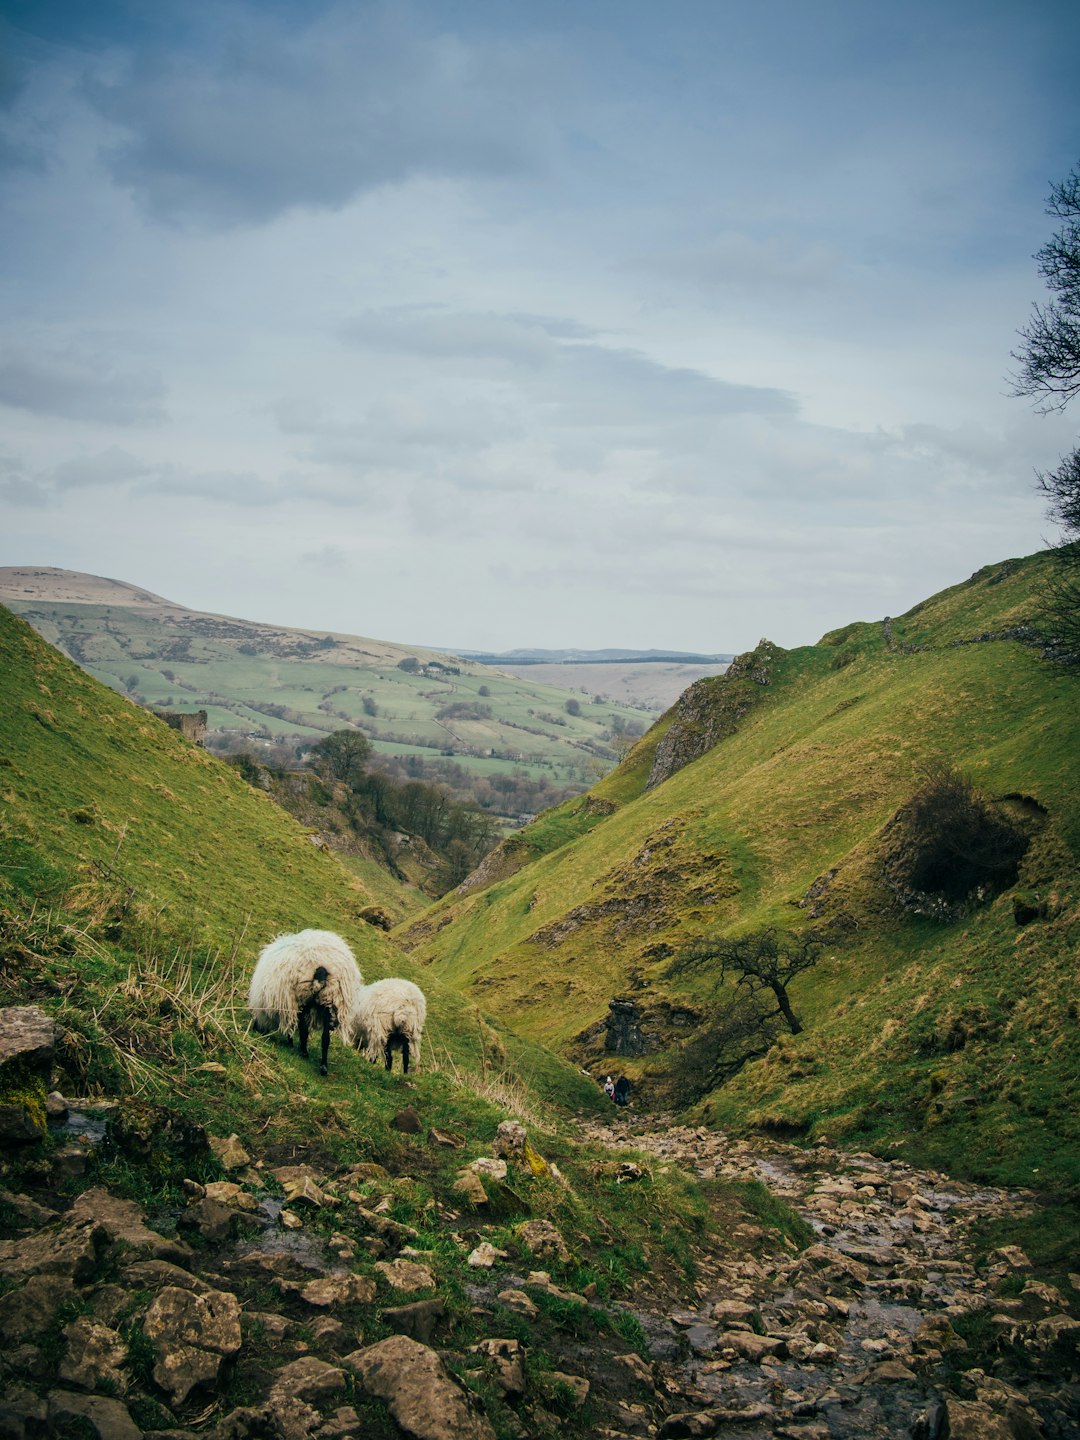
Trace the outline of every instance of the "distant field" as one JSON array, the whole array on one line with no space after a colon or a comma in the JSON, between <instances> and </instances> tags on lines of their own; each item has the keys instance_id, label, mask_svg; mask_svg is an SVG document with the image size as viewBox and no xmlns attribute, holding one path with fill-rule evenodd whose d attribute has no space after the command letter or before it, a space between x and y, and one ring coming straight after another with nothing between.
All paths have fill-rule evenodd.
<instances>
[{"instance_id":1,"label":"distant field","mask_svg":"<svg viewBox=\"0 0 1080 1440\"><path fill-rule=\"evenodd\" d=\"M80 577L65 571L56 582L62 598L50 599L51 573L43 570L0 586L0 598L90 673L132 699L152 707L185 710L206 709L211 737L243 739L256 748L283 743L293 748L348 725L363 729L379 754L432 763L451 760L479 779L509 772L559 788L586 788L612 767L628 738L645 731L653 717L642 701L629 698L628 686L612 686L623 666L585 666L603 682L604 698L580 691L586 680L575 666L530 667L520 676L421 649L351 636L294 630L192 611L118 583L86 577L89 600L78 599ZM679 669L658 664L656 671Z\"/></svg>"},{"instance_id":2,"label":"distant field","mask_svg":"<svg viewBox=\"0 0 1080 1440\"><path fill-rule=\"evenodd\" d=\"M533 664L517 666L504 664L500 667L504 672L521 678L601 696L614 703L660 711L667 709L689 685L700 678L725 673L727 664L648 662L628 662Z\"/></svg>"}]
</instances>

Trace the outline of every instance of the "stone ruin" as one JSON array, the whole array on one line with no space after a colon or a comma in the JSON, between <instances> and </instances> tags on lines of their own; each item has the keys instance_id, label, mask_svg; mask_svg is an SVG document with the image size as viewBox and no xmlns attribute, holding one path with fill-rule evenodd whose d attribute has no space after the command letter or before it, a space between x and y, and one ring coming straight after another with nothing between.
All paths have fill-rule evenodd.
<instances>
[{"instance_id":1,"label":"stone ruin","mask_svg":"<svg viewBox=\"0 0 1080 1440\"><path fill-rule=\"evenodd\" d=\"M208 712L203 709L196 712L186 712L156 711L155 713L171 728L178 731L193 744L202 745L208 730Z\"/></svg>"}]
</instances>

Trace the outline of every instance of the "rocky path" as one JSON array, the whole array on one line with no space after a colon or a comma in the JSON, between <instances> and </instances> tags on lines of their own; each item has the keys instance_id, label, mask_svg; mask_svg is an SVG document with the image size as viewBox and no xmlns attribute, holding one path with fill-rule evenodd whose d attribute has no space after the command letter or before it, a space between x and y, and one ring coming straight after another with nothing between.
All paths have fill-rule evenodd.
<instances>
[{"instance_id":1,"label":"rocky path","mask_svg":"<svg viewBox=\"0 0 1080 1440\"><path fill-rule=\"evenodd\" d=\"M699 1269L696 1302L683 1313L642 1312L657 1361L658 1389L675 1408L659 1426L660 1437L721 1435L736 1440L897 1436L965 1440L1029 1440L1080 1435L1079 1324L1069 1317L1062 1293L1031 1278L1028 1258L1011 1246L994 1252L977 1268L967 1236L973 1221L1031 1211L1033 1195L981 1188L870 1155L742 1142L708 1130L662 1126L646 1121L597 1127L590 1138L613 1147L633 1146L709 1179L759 1180L796 1209L820 1237L809 1249L777 1259L705 1259ZM979 1365L961 1331L1000 1337L1000 1358Z\"/></svg>"}]
</instances>

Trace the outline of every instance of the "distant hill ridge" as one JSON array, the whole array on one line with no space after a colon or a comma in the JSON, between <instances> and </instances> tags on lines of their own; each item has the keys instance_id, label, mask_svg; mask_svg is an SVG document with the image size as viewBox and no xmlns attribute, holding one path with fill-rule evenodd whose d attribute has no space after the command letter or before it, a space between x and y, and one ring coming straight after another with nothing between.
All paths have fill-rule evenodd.
<instances>
[{"instance_id":1,"label":"distant hill ridge","mask_svg":"<svg viewBox=\"0 0 1080 1440\"><path fill-rule=\"evenodd\" d=\"M502 652L459 650L454 652L464 658L486 664L497 665L501 663L518 665L537 664L594 664L634 662L649 663L713 664L731 662L732 653L714 654L651 649L639 650L610 648L596 650L518 648Z\"/></svg>"}]
</instances>

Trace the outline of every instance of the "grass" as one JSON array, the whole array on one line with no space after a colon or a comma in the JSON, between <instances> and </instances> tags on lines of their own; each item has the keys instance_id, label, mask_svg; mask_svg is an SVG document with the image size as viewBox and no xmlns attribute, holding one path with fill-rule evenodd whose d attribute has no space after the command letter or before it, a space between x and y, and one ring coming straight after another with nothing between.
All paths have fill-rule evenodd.
<instances>
[{"instance_id":1,"label":"grass","mask_svg":"<svg viewBox=\"0 0 1080 1440\"><path fill-rule=\"evenodd\" d=\"M670 1061L694 1027L670 1023L668 1006L705 1016L718 999L716 974L672 975L670 960L696 938L763 928L831 925L834 935L818 966L792 985L792 1003L806 1028L702 1101L694 1116L719 1126L838 1141L992 1180L1070 1193L1080 1187L1080 1026L1068 1006L1080 929L1080 713L1075 682L1015 639L999 638L1033 609L1048 557L1038 556L988 568L890 623L856 624L773 659L771 682L728 738L651 790L644 789L659 738L679 712L669 714L589 796L548 813L514 837L516 861L486 888L447 897L395 932L416 958L524 1034L582 1064L611 1068L600 1046L609 1000L628 993L640 998L657 1048L645 1058L619 1060L643 1093L670 1098ZM989 798L1018 808L1034 831L1017 887L1039 913L1033 924L1017 926L1009 891L952 927L903 913L878 877L884 827L941 759L959 769ZM695 693L724 695L721 679L704 682Z\"/></svg>"},{"instance_id":2,"label":"grass","mask_svg":"<svg viewBox=\"0 0 1080 1440\"><path fill-rule=\"evenodd\" d=\"M362 723L383 754L435 756L445 752L478 774L525 769L533 778L548 777L555 785L587 784L612 761L582 747L608 745L602 736L614 719L641 724L645 711L622 703L582 704L579 716L566 713L567 690L532 678L518 678L471 662L457 661L458 675L409 674L396 668L403 657L436 658L433 652L341 635L329 646L302 631L281 631L240 621L218 624L213 618L37 600L12 603L50 641L78 658L91 674L113 689L155 707L207 710L210 729L317 738L344 723ZM457 702L478 703L491 708L491 719L439 722L438 710ZM285 716L270 714L266 707L285 707Z\"/></svg>"}]
</instances>

